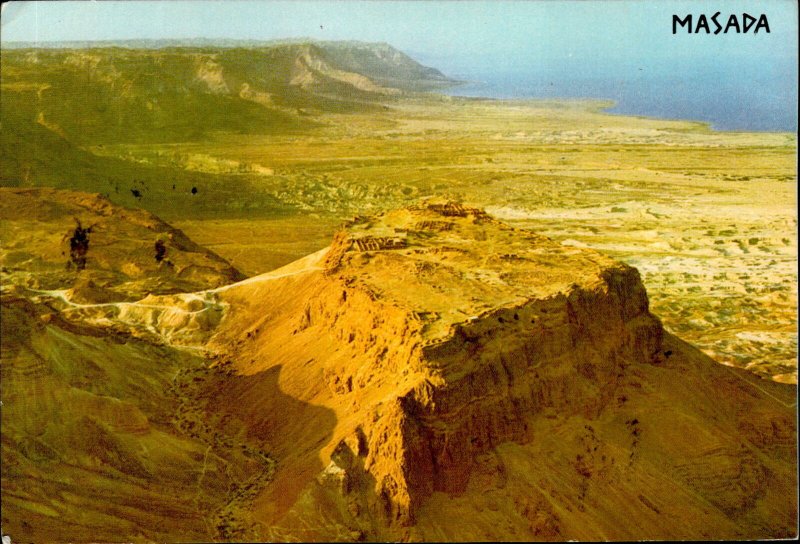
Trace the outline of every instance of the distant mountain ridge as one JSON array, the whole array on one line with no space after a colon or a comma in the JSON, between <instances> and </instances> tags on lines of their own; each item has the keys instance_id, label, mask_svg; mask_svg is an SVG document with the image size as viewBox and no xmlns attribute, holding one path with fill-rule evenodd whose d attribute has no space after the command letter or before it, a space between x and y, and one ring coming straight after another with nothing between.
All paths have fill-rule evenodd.
<instances>
[{"instance_id":1,"label":"distant mountain ridge","mask_svg":"<svg viewBox=\"0 0 800 544\"><path fill-rule=\"evenodd\" d=\"M258 49L288 46L315 46L336 57L344 68L369 77L376 76L384 82L403 85L407 80L413 80L418 87L423 81L431 88L448 86L461 82L447 77L437 69L424 66L406 54L385 42L339 41L320 41L307 38L296 38L268 40L197 38L187 39L152 39L32 42L4 42L1 47L8 50L29 49L96 49L105 48L148 49L158 50L171 48Z\"/></svg>"},{"instance_id":2,"label":"distant mountain ridge","mask_svg":"<svg viewBox=\"0 0 800 544\"><path fill-rule=\"evenodd\" d=\"M456 80L449 78L436 68L424 66L406 54L386 43L377 43L355 42L321 42L317 44L334 62L346 70L356 72L364 75L376 82L389 87L408 88L410 83L414 86L431 89L451 86L460 82Z\"/></svg>"},{"instance_id":3,"label":"distant mountain ridge","mask_svg":"<svg viewBox=\"0 0 800 544\"><path fill-rule=\"evenodd\" d=\"M366 111L387 106L395 96L410 92L423 92L458 84L436 69L424 66L386 43L287 41L269 42L196 40L77 42L51 42L48 47L16 48L4 43L2 70L4 124L37 124L70 141L81 144L159 141L182 141L199 138L212 131L260 134L303 130L315 125L314 114L330 112ZM89 44L89 48L67 48Z\"/></svg>"}]
</instances>

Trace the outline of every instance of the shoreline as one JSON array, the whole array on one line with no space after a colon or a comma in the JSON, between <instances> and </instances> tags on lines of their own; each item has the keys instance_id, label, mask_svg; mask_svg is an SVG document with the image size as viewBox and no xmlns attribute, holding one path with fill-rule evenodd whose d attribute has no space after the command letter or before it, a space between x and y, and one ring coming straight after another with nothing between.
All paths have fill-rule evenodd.
<instances>
[{"instance_id":1,"label":"shoreline","mask_svg":"<svg viewBox=\"0 0 800 544\"><path fill-rule=\"evenodd\" d=\"M670 117L641 112L610 111L616 108L623 108L627 107L619 100L614 98L591 96L562 97L552 96L483 96L472 94L452 94L451 92L458 92L459 88L468 85L480 85L490 90L492 85L489 81L483 80L464 79L452 86L437 92L454 99L485 100L508 102L531 101L581 101L610 103L610 105L595 111L613 115L645 119L679 122L687 122L701 125L714 132L739 133L788 134L797 134L798 128L772 128L768 129L746 128L719 128L719 121L697 119L689 117Z\"/></svg>"},{"instance_id":2,"label":"shoreline","mask_svg":"<svg viewBox=\"0 0 800 544\"><path fill-rule=\"evenodd\" d=\"M586 96L588 97L499 97L456 95L439 92L435 92L440 96L455 100L463 100L471 102L488 101L486 102L511 104L518 103L544 103L548 102L559 103L598 103L603 104L586 110L587 111L620 117L624 117L648 120L693 124L702 129L715 133L797 135L797 131L788 130L730 129L718 128L713 121L686 118L666 117L642 113L630 113L618 111L610 111L620 106L619 101L614 99Z\"/></svg>"}]
</instances>

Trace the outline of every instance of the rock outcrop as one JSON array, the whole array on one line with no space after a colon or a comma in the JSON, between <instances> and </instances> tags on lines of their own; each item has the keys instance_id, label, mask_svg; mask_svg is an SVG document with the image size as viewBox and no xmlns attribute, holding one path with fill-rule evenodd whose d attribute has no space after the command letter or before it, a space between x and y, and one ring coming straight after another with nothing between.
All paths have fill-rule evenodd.
<instances>
[{"instance_id":1,"label":"rock outcrop","mask_svg":"<svg viewBox=\"0 0 800 544\"><path fill-rule=\"evenodd\" d=\"M536 449L541 421L594 422L620 418L636 400L662 404L671 391L653 391L644 376L667 376L705 393L726 374L735 373L688 349L678 348L649 310L646 292L636 270L591 251L558 245L547 238L505 226L479 210L453 204L432 204L368 219L350 220L329 249L279 271L219 291L229 309L210 345L233 362L233 369L254 379L280 364L286 395L328 407L338 415L335 427L308 433L309 422L281 423L280 435L266 422L271 418L294 418L268 399L256 399L252 380L245 391L230 383L223 386L224 395L243 399L239 405L218 407L245 421L264 418L260 436L268 443L291 442L292 449L277 448L278 462L301 467L307 484L290 469L294 482L282 484L279 469L276 487L262 496L262 522L314 540L355 532L370 538L439 538L437 517L425 506L438 496L477 498L473 488L482 460L510 444ZM723 492L707 483L742 476L731 497L707 497L725 520L727 535L759 534L737 524L744 512L756 519L757 498L771 493L756 481L769 470L752 456L741 466L726 453L720 466L704 461L681 463L664 480L676 479L701 494ZM614 486L617 468L644 454L638 440L641 417L629 416L624 441L596 459L584 452L569 461L583 503L591 479L602 473L604 485ZM551 500L521 507L535 519L521 535L529 539L547 533L554 538L571 537ZM726 414L696 414L698 429L714 434L722 443L737 442L717 429L707 431L705 418L721 418L737 429L741 424ZM758 383L747 392L770 404L770 396L789 399L790 391L758 393L777 386ZM675 534L657 524L637 535L659 538ZM782 428L791 429L791 411L774 407ZM683 377L675 362L691 360L692 371ZM482 538L469 530L448 536L459 539ZM653 501L627 497L652 512ZM273 507L279 491L285 507ZM701 527L693 527L684 534L701 535ZM625 476L628 481L638 476L634 467ZM308 516L317 520L315 529L308 529ZM745 385L756 378L736 375ZM792 506L783 505L789 520ZM767 532L785 535L786 528ZM318 379L325 387L308 385ZM321 510L330 518L318 519Z\"/></svg>"}]
</instances>

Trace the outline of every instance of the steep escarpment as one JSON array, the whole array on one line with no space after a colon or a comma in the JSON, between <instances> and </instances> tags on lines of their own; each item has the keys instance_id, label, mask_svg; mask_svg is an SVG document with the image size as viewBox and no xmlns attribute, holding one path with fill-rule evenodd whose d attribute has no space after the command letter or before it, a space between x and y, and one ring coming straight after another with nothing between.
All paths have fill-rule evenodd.
<instances>
[{"instance_id":1,"label":"steep escarpment","mask_svg":"<svg viewBox=\"0 0 800 544\"><path fill-rule=\"evenodd\" d=\"M648 313L646 296L635 270L625 267L606 270L602 275L603 284L594 290L579 289L493 312L478 320L455 327L451 338L424 349L426 365L442 376L445 383L440 387L422 386L407 397L408 409L419 422L424 439L409 447L422 446L423 452L416 455L433 460L420 492L424 497L434 491L461 493L466 489L473 457L507 441L525 442L531 439L528 420L550 408L567 417L575 415L593 419L615 400L620 378L630 364L658 364L663 361L663 330L658 320Z\"/></svg>"},{"instance_id":2,"label":"steep escarpment","mask_svg":"<svg viewBox=\"0 0 800 544\"><path fill-rule=\"evenodd\" d=\"M322 42L318 45L323 48L327 56L339 66L346 70L364 75L376 82L392 88L422 90L433 89L452 85L457 82L447 77L437 69L421 65L404 53L385 43L341 42Z\"/></svg>"},{"instance_id":3,"label":"steep escarpment","mask_svg":"<svg viewBox=\"0 0 800 544\"><path fill-rule=\"evenodd\" d=\"M294 533L304 539L355 538L490 539L497 522L510 523L520 538L700 537L706 529L698 525L674 527L666 520L701 512L705 525L726 536L790 533L794 508L757 476L788 479L778 487L791 488L793 419L789 407L793 392L722 367L669 336L648 309L647 295L636 270L589 251L559 245L543 237L506 227L479 210L453 204L433 204L371 218L354 218L329 249L283 269L218 291L229 310L210 344L241 379L223 383L220 398L239 398L235 406L221 401L214 407L246 422L258 438L273 445L279 467L274 484L256 500L254 514L276 536ZM259 382L276 372L286 397L332 409L336 421L312 422L281 402L259 396ZM640 533L600 520L620 511L647 519L654 511L670 513L642 523ZM445 496L476 512L476 526L449 524ZM684 437L672 442L674 425L708 436L710 453ZM743 406L757 406L771 414L751 433ZM550 471L530 471L527 451ZM561 433L563 442L550 453L540 449ZM481 506L488 493L502 498L494 507ZM668 497L677 492L694 498L678 505ZM710 485L720 479L733 482L729 487ZM726 400L715 404L719 386Z\"/></svg>"}]
</instances>

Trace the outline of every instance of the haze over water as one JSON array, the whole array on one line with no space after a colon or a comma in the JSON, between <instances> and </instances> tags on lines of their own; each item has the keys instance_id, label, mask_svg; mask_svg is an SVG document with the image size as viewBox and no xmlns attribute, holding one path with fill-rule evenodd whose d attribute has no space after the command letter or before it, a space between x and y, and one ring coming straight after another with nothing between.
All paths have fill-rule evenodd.
<instances>
[{"instance_id":1,"label":"haze over water","mask_svg":"<svg viewBox=\"0 0 800 544\"><path fill-rule=\"evenodd\" d=\"M786 131L793 132L797 130L797 89L788 84L789 77L781 75L765 76L756 73L744 74L740 77L722 79L703 73L676 78L663 74L654 74L645 68L637 73L609 74L603 77L587 77L579 73L494 72L487 70L461 71L457 73L447 72L450 76L470 82L444 91L449 95L506 99L519 98L592 98L613 100L615 104L607 112L670 119L683 119L707 122L716 130L749 131Z\"/></svg>"}]
</instances>

